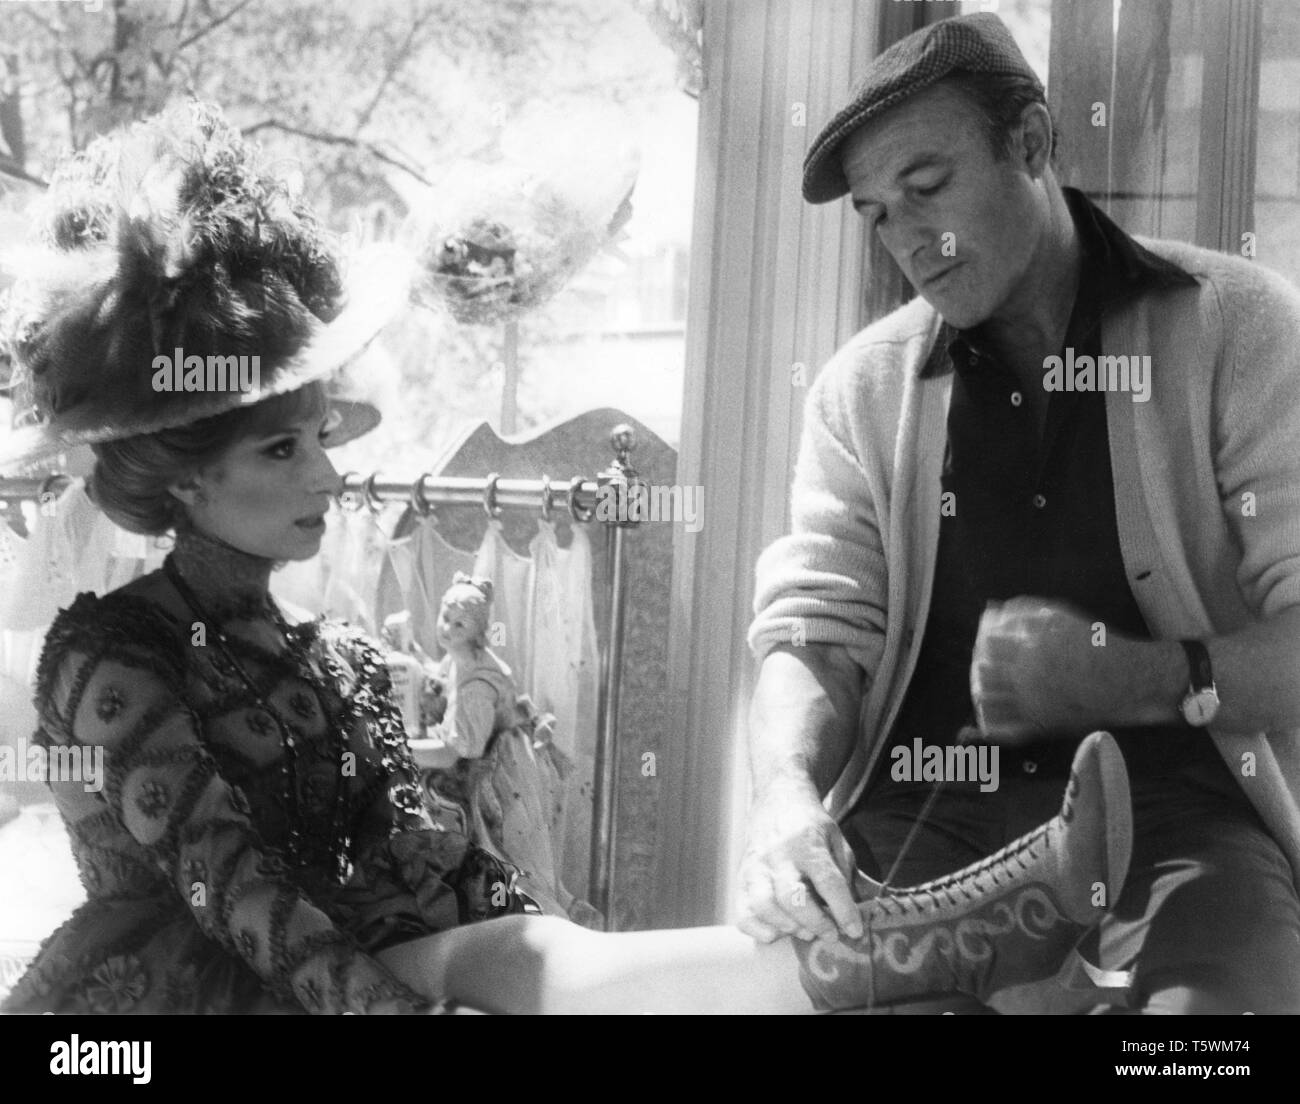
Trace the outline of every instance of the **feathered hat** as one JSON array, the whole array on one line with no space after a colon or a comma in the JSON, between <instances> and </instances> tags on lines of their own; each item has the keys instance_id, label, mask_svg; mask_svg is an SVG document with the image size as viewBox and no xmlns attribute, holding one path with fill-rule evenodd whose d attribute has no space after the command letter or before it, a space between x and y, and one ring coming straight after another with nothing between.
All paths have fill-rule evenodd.
<instances>
[{"instance_id":1,"label":"feathered hat","mask_svg":"<svg viewBox=\"0 0 1300 1104\"><path fill-rule=\"evenodd\" d=\"M35 221L37 245L0 259L16 279L0 309L0 338L13 364L14 429L0 432L0 473L32 468L77 445L143 434L184 424L324 380L340 419L327 443L342 444L379 424L380 412L367 398L364 350L409 299L412 261L404 251L376 246L343 259L307 205L259 163L258 153L212 106L192 101L96 141L56 169Z\"/></svg>"}]
</instances>

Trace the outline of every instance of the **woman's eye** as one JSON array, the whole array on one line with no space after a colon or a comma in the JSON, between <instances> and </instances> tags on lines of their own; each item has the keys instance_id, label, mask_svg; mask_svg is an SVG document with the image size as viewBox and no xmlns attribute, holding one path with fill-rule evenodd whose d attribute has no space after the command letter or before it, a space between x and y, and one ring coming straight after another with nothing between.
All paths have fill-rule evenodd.
<instances>
[{"instance_id":1,"label":"woman's eye","mask_svg":"<svg viewBox=\"0 0 1300 1104\"><path fill-rule=\"evenodd\" d=\"M928 187L918 187L916 190L917 194L924 197L928 197L937 194L943 187L946 183L946 180L942 180L937 183Z\"/></svg>"},{"instance_id":2,"label":"woman's eye","mask_svg":"<svg viewBox=\"0 0 1300 1104\"><path fill-rule=\"evenodd\" d=\"M278 459L289 459L293 454L295 445L295 441L292 437L272 444L266 451L268 455Z\"/></svg>"}]
</instances>

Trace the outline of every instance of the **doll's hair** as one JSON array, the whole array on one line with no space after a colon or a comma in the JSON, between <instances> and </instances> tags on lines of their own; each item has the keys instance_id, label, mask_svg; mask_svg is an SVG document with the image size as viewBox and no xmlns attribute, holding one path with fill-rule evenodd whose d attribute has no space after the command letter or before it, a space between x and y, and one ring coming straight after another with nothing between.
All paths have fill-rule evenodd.
<instances>
[{"instance_id":1,"label":"doll's hair","mask_svg":"<svg viewBox=\"0 0 1300 1104\"><path fill-rule=\"evenodd\" d=\"M232 446L245 439L267 433L283 425L325 413L326 399L323 385L317 383L172 429L94 444L95 466L86 486L89 496L114 523L129 531L154 536L185 528L189 522L187 507L168 490L169 485L198 474L209 474L218 481L223 477L222 460Z\"/></svg>"},{"instance_id":2,"label":"doll's hair","mask_svg":"<svg viewBox=\"0 0 1300 1104\"><path fill-rule=\"evenodd\" d=\"M471 575L467 573L458 571L454 573L452 582L454 588L461 586L468 586L478 591L483 601L490 604L493 598L494 590L493 584L490 578ZM474 600L471 595L470 601Z\"/></svg>"},{"instance_id":3,"label":"doll's hair","mask_svg":"<svg viewBox=\"0 0 1300 1104\"><path fill-rule=\"evenodd\" d=\"M450 606L472 617L484 634L490 623L490 609L493 591L493 585L490 579L479 577L473 577L463 572L456 572L453 577L453 582L444 595L441 603L445 606Z\"/></svg>"}]
</instances>

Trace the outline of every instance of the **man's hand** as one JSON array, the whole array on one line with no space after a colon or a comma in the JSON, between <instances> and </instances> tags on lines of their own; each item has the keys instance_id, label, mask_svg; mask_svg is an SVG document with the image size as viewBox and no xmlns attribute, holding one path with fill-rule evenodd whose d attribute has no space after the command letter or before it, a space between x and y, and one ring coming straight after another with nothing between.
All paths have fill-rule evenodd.
<instances>
[{"instance_id":1,"label":"man's hand","mask_svg":"<svg viewBox=\"0 0 1300 1104\"><path fill-rule=\"evenodd\" d=\"M776 783L756 803L750 818L749 843L740 869L740 929L760 942L769 942L789 934L806 940L833 935L837 927L852 939L862 935L860 916L849 889L856 865L852 851L832 818L827 814L813 789L790 783Z\"/></svg>"},{"instance_id":2,"label":"man's hand","mask_svg":"<svg viewBox=\"0 0 1300 1104\"><path fill-rule=\"evenodd\" d=\"M971 667L971 693L979 728L991 740L1014 746L1045 737L1070 735L1114 724L1138 722L1125 715L1131 701L1134 651L1142 643L1116 634L1060 602L1020 597L1001 603L990 603L980 621Z\"/></svg>"}]
</instances>

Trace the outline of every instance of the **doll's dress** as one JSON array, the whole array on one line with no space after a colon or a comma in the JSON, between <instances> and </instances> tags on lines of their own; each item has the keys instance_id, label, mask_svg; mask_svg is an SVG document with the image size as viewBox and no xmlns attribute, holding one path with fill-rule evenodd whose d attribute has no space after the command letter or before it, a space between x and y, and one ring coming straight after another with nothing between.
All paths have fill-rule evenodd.
<instances>
[{"instance_id":1,"label":"doll's dress","mask_svg":"<svg viewBox=\"0 0 1300 1104\"><path fill-rule=\"evenodd\" d=\"M453 767L426 772L425 783L429 806L444 817L452 806L451 827L461 826L478 846L521 872L519 886L546 914L564 916L590 927L600 926L599 912L564 888L554 848L564 835L565 779L572 765L553 742L554 716L539 712L527 696L517 696L509 667L486 662L458 675L449 655L438 669L448 689L447 716L455 727L456 744L466 755Z\"/></svg>"},{"instance_id":2,"label":"doll's dress","mask_svg":"<svg viewBox=\"0 0 1300 1104\"><path fill-rule=\"evenodd\" d=\"M104 749L99 790L80 781L53 781L49 785L64 821L88 899L45 943L0 1010L16 1012L174 1013L179 1012L365 1012L374 1002L396 1000L415 1010L428 1004L372 956L384 947L483 918L526 910L527 900L516 888L517 872L461 835L435 826L426 812L381 651L356 628L321 618L290 627L287 650L278 655L231 631L226 636L233 654L282 723L277 725L217 647L194 645L193 624L136 595L83 593L58 616L47 635L35 683L40 724L32 741L46 747ZM254 619L248 612L208 610L226 628Z\"/></svg>"}]
</instances>

